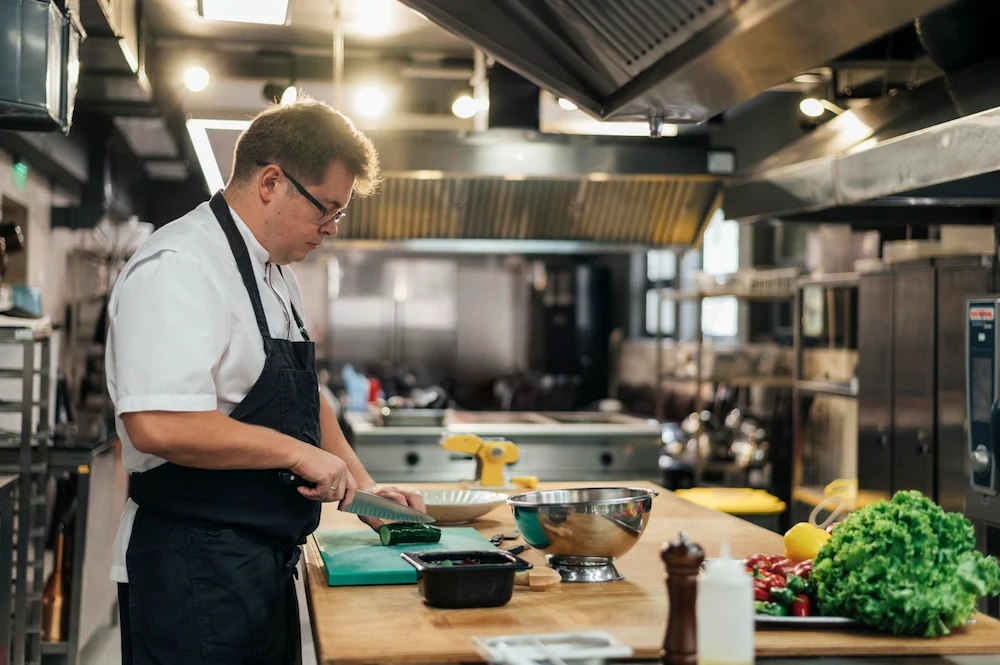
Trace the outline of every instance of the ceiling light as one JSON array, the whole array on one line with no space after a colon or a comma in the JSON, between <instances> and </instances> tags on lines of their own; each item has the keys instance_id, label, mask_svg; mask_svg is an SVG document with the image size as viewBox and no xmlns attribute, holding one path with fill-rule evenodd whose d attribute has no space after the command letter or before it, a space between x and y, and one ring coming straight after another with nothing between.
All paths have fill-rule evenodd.
<instances>
[{"instance_id":1,"label":"ceiling light","mask_svg":"<svg viewBox=\"0 0 1000 665\"><path fill-rule=\"evenodd\" d=\"M799 107L801 112L808 117L817 118L823 115L825 108L823 102L815 98L805 98L800 103Z\"/></svg>"},{"instance_id":2,"label":"ceiling light","mask_svg":"<svg viewBox=\"0 0 1000 665\"><path fill-rule=\"evenodd\" d=\"M290 105L296 102L298 98L298 89L293 85L289 85L283 92L280 99L280 105Z\"/></svg>"},{"instance_id":3,"label":"ceiling light","mask_svg":"<svg viewBox=\"0 0 1000 665\"><path fill-rule=\"evenodd\" d=\"M353 3L353 10L348 22L348 29L369 36L382 36L392 32L393 24L392 17L393 3L388 0L366 0Z\"/></svg>"},{"instance_id":4,"label":"ceiling light","mask_svg":"<svg viewBox=\"0 0 1000 665\"><path fill-rule=\"evenodd\" d=\"M198 5L200 15L207 20L211 20L276 25L282 25L287 23L288 16L289 0L199 0Z\"/></svg>"},{"instance_id":5,"label":"ceiling light","mask_svg":"<svg viewBox=\"0 0 1000 665\"><path fill-rule=\"evenodd\" d=\"M213 193L224 187L224 181L212 146L208 136L208 130L244 132L250 125L250 120L198 119L187 119L185 124L209 191Z\"/></svg>"},{"instance_id":6,"label":"ceiling light","mask_svg":"<svg viewBox=\"0 0 1000 665\"><path fill-rule=\"evenodd\" d=\"M204 68L200 66L191 66L184 72L184 82L187 88L193 92L199 92L207 88L210 79L208 71Z\"/></svg>"},{"instance_id":7,"label":"ceiling light","mask_svg":"<svg viewBox=\"0 0 1000 665\"><path fill-rule=\"evenodd\" d=\"M452 109L453 114L458 117L464 119L472 118L476 114L479 109L480 105L475 99L467 95L462 95L453 102Z\"/></svg>"},{"instance_id":8,"label":"ceiling light","mask_svg":"<svg viewBox=\"0 0 1000 665\"><path fill-rule=\"evenodd\" d=\"M372 116L376 116L382 113L387 105L387 101L384 93L376 87L370 86L361 89L358 93L356 99L356 104L357 108L363 115Z\"/></svg>"},{"instance_id":9,"label":"ceiling light","mask_svg":"<svg viewBox=\"0 0 1000 665\"><path fill-rule=\"evenodd\" d=\"M570 100L563 98L559 98L558 101L559 106L565 110L570 111L574 111L578 109L578 106Z\"/></svg>"}]
</instances>

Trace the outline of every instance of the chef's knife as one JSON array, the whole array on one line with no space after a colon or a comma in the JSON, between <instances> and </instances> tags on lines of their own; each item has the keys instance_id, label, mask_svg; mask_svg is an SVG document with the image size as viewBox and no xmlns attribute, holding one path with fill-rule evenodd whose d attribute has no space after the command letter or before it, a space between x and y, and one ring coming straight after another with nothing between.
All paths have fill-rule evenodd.
<instances>
[{"instance_id":1,"label":"chef's knife","mask_svg":"<svg viewBox=\"0 0 1000 665\"><path fill-rule=\"evenodd\" d=\"M354 499L350 505L342 511L362 516L395 521L426 524L432 523L436 521L433 517L413 508L365 491L356 490ZM283 471L280 475L281 482L287 485L315 487L315 484L291 472Z\"/></svg>"}]
</instances>

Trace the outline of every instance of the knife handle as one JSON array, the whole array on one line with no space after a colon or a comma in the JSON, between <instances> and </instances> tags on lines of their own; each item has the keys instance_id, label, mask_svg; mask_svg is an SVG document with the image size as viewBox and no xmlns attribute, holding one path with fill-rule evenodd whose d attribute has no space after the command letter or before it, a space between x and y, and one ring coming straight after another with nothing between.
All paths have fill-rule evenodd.
<instances>
[{"instance_id":1,"label":"knife handle","mask_svg":"<svg viewBox=\"0 0 1000 665\"><path fill-rule=\"evenodd\" d=\"M316 484L303 478L300 476L289 471L281 471L279 474L279 479L282 484L298 487L316 488Z\"/></svg>"}]
</instances>

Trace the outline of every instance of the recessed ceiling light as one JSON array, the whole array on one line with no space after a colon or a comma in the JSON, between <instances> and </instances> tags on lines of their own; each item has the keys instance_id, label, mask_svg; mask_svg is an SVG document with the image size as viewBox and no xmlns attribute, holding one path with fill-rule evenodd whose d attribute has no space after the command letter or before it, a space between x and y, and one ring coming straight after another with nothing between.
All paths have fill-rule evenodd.
<instances>
[{"instance_id":1,"label":"recessed ceiling light","mask_svg":"<svg viewBox=\"0 0 1000 665\"><path fill-rule=\"evenodd\" d=\"M283 92L280 99L280 105L290 105L296 102L298 97L298 89L293 85L289 85Z\"/></svg>"},{"instance_id":2,"label":"recessed ceiling light","mask_svg":"<svg viewBox=\"0 0 1000 665\"><path fill-rule=\"evenodd\" d=\"M200 66L191 66L184 72L184 82L187 88L193 92L200 92L207 88L210 78L208 71L204 68Z\"/></svg>"},{"instance_id":3,"label":"recessed ceiling light","mask_svg":"<svg viewBox=\"0 0 1000 665\"><path fill-rule=\"evenodd\" d=\"M198 0L199 15L209 20L250 23L273 25L282 25L286 23L288 18L289 0Z\"/></svg>"},{"instance_id":4,"label":"recessed ceiling light","mask_svg":"<svg viewBox=\"0 0 1000 665\"><path fill-rule=\"evenodd\" d=\"M574 111L578 109L578 106L570 100L563 98L559 98L558 101L559 106L565 110L570 111Z\"/></svg>"},{"instance_id":5,"label":"recessed ceiling light","mask_svg":"<svg viewBox=\"0 0 1000 665\"><path fill-rule=\"evenodd\" d=\"M380 114L385 110L387 103L386 96L379 88L372 86L368 86L359 91L356 98L356 104L358 111L367 116L376 116Z\"/></svg>"}]
</instances>

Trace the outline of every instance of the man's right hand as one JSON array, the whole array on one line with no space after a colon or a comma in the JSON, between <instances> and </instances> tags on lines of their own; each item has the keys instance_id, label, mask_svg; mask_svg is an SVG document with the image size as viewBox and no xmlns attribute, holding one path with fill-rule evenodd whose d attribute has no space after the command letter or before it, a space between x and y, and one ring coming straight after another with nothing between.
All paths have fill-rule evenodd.
<instances>
[{"instance_id":1,"label":"man's right hand","mask_svg":"<svg viewBox=\"0 0 1000 665\"><path fill-rule=\"evenodd\" d=\"M302 443L295 463L289 467L289 471L315 484L315 488L299 487L298 491L305 497L312 500L327 502L340 501L340 510L347 508L353 500L357 484L344 461L340 458L318 447Z\"/></svg>"}]
</instances>

